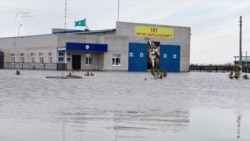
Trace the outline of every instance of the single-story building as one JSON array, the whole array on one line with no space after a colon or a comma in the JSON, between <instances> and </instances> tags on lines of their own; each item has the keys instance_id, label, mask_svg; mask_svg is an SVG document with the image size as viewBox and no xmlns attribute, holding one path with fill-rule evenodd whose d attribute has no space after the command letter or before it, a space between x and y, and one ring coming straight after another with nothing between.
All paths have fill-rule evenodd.
<instances>
[{"instance_id":1,"label":"single-story building","mask_svg":"<svg viewBox=\"0 0 250 141\"><path fill-rule=\"evenodd\" d=\"M116 22L116 29L94 30L76 30L52 29L52 33L44 35L24 36L0 38L0 68L5 69L12 69L16 68L20 69L24 69L67 70L111 70L128 71L145 72L150 68L149 59L149 52L148 43L159 46L159 62L161 68L168 72L185 72L189 71L190 57L190 44L191 28L189 27L174 26L123 22Z\"/></svg>"}]
</instances>

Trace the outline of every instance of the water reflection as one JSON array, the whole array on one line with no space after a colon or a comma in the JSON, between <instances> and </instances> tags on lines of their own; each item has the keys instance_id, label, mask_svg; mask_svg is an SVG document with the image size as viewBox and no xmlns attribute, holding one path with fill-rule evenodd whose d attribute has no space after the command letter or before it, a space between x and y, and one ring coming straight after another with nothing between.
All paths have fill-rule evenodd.
<instances>
[{"instance_id":1,"label":"water reflection","mask_svg":"<svg viewBox=\"0 0 250 141\"><path fill-rule=\"evenodd\" d=\"M238 115L236 122L237 120L237 127L238 125L237 132L237 137L239 140L240 136L240 129L241 119L241 115Z\"/></svg>"},{"instance_id":2,"label":"water reflection","mask_svg":"<svg viewBox=\"0 0 250 141\"><path fill-rule=\"evenodd\" d=\"M1 70L0 81L0 140L7 141L42 141L46 140L61 141L80 141L84 140L103 141L150 141L154 140L161 141L170 140L174 141L185 140L199 141L214 140L218 141L239 139L240 140L246 140L250 139L249 133L250 129L249 121L250 117L250 98L248 95L248 86L250 81L233 81L227 78L227 74L219 73L189 73L169 74L167 78L163 80L159 80L152 79L150 74L146 73L108 72L96 72L94 77L89 77L78 80L72 80L46 79L45 76L61 75L61 72L53 71L22 71L20 76L16 76L14 70ZM78 75L84 75L84 72L74 72ZM244 113L244 120L241 119Z\"/></svg>"},{"instance_id":3,"label":"water reflection","mask_svg":"<svg viewBox=\"0 0 250 141\"><path fill-rule=\"evenodd\" d=\"M112 131L113 129L115 135L109 135L115 137L115 140L118 140L119 138L134 139L144 139L148 137L146 133L159 132L178 132L187 128L189 121L189 113L186 111L170 111L166 113L157 113L151 112L149 113L137 111L91 111L87 109L82 110L86 112L66 113L61 114L63 115L58 115L57 121L66 121L68 128L71 128L74 132L83 133L94 132L98 133L97 131L101 129L106 130ZM64 124L63 124L65 129L65 122Z\"/></svg>"}]
</instances>

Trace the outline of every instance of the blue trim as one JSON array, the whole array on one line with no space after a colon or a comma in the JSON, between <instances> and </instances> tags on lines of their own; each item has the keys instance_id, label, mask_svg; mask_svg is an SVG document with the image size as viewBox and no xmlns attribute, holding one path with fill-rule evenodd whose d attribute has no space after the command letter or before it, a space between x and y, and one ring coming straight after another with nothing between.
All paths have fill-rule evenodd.
<instances>
[{"instance_id":1,"label":"blue trim","mask_svg":"<svg viewBox=\"0 0 250 141\"><path fill-rule=\"evenodd\" d=\"M2 51L0 51L0 55L4 55L4 52Z\"/></svg>"},{"instance_id":2,"label":"blue trim","mask_svg":"<svg viewBox=\"0 0 250 141\"><path fill-rule=\"evenodd\" d=\"M60 29L57 31L52 31L52 34L69 34L67 33L76 34L80 34L78 33L85 34L99 33L103 33L104 34L108 32L114 32L117 30L115 29L98 30L91 30L87 29L83 30L68 30Z\"/></svg>"},{"instance_id":3,"label":"blue trim","mask_svg":"<svg viewBox=\"0 0 250 141\"><path fill-rule=\"evenodd\" d=\"M77 43L67 42L66 45L66 51L71 51L86 52L107 52L108 50L108 45L106 44L101 44L85 43Z\"/></svg>"}]
</instances>

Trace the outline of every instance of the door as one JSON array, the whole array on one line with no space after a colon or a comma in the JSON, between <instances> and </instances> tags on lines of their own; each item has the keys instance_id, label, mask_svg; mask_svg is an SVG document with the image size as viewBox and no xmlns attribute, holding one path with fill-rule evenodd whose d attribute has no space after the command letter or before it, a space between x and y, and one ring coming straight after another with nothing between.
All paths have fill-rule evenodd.
<instances>
[{"instance_id":1,"label":"door","mask_svg":"<svg viewBox=\"0 0 250 141\"><path fill-rule=\"evenodd\" d=\"M161 45L160 52L160 68L168 72L180 72L180 46L176 45Z\"/></svg>"},{"instance_id":2,"label":"door","mask_svg":"<svg viewBox=\"0 0 250 141\"><path fill-rule=\"evenodd\" d=\"M0 51L0 69L3 69L4 67L4 52Z\"/></svg>"},{"instance_id":3,"label":"door","mask_svg":"<svg viewBox=\"0 0 250 141\"><path fill-rule=\"evenodd\" d=\"M75 70L80 70L81 68L81 55L72 55L72 69Z\"/></svg>"},{"instance_id":4,"label":"door","mask_svg":"<svg viewBox=\"0 0 250 141\"><path fill-rule=\"evenodd\" d=\"M171 65L170 63L171 67L171 70L169 71L174 72L180 72L180 46L172 46L171 49Z\"/></svg>"},{"instance_id":5,"label":"door","mask_svg":"<svg viewBox=\"0 0 250 141\"><path fill-rule=\"evenodd\" d=\"M171 68L170 69L171 51L171 47L166 45L161 45L160 52L160 69L164 69L162 70L169 72Z\"/></svg>"},{"instance_id":6,"label":"door","mask_svg":"<svg viewBox=\"0 0 250 141\"><path fill-rule=\"evenodd\" d=\"M141 72L146 72L147 70L147 45L142 43L129 43L129 51L128 55L129 61L129 66L128 71Z\"/></svg>"}]
</instances>

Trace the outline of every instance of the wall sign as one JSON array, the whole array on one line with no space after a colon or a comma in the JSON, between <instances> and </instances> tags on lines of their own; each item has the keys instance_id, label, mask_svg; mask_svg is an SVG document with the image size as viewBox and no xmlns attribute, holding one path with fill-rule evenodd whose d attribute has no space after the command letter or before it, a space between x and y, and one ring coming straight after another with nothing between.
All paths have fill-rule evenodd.
<instances>
[{"instance_id":1,"label":"wall sign","mask_svg":"<svg viewBox=\"0 0 250 141\"><path fill-rule=\"evenodd\" d=\"M147 26L135 26L135 36L145 37L158 38L163 38L170 39L174 38L174 29L172 28L161 27Z\"/></svg>"}]
</instances>

